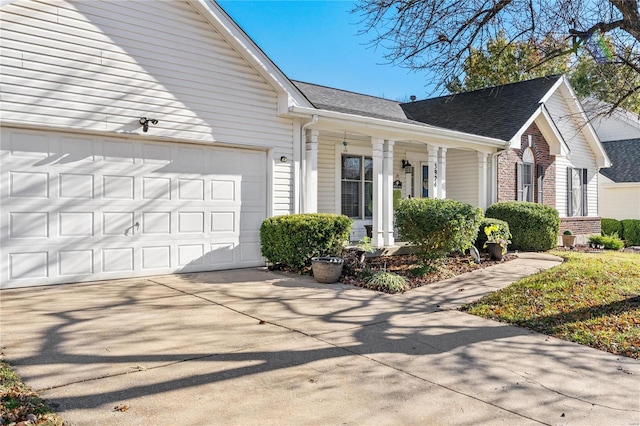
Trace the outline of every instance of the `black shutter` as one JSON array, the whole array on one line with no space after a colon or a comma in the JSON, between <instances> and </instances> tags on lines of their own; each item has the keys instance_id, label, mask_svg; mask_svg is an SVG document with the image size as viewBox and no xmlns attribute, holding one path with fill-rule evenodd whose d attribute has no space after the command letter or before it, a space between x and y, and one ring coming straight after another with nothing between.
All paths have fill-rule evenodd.
<instances>
[{"instance_id":1,"label":"black shutter","mask_svg":"<svg viewBox=\"0 0 640 426\"><path fill-rule=\"evenodd\" d=\"M586 169L582 169L582 197L583 209L582 207L583 216L588 216L587 187L588 189L588 170Z\"/></svg>"},{"instance_id":2,"label":"black shutter","mask_svg":"<svg viewBox=\"0 0 640 426\"><path fill-rule=\"evenodd\" d=\"M521 163L516 163L516 177L517 197L517 201L523 201L523 168Z\"/></svg>"},{"instance_id":3,"label":"black shutter","mask_svg":"<svg viewBox=\"0 0 640 426\"><path fill-rule=\"evenodd\" d=\"M544 200L543 199L543 168L541 165L537 165L536 169L537 173L537 202L542 204Z\"/></svg>"},{"instance_id":4,"label":"black shutter","mask_svg":"<svg viewBox=\"0 0 640 426\"><path fill-rule=\"evenodd\" d=\"M568 166L567 171L567 216L569 217L573 216L572 195L572 168Z\"/></svg>"}]
</instances>

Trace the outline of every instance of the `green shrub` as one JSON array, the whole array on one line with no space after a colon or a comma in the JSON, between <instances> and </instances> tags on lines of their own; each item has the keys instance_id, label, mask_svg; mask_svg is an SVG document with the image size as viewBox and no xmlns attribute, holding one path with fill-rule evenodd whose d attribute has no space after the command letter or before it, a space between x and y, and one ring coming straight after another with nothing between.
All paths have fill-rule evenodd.
<instances>
[{"instance_id":1,"label":"green shrub","mask_svg":"<svg viewBox=\"0 0 640 426\"><path fill-rule=\"evenodd\" d=\"M616 250L621 250L624 246L624 242L615 234L610 236L594 235L588 238L589 245L590 244L602 245L605 249Z\"/></svg>"},{"instance_id":2,"label":"green shrub","mask_svg":"<svg viewBox=\"0 0 640 426\"><path fill-rule=\"evenodd\" d=\"M511 242L511 248L515 250L530 251L542 251L551 249L557 246L557 242L560 226L560 218L557 210L551 207L541 204L526 202L506 201L508 202L499 202L492 205L486 211L486 217L500 219L507 222L512 235Z\"/></svg>"},{"instance_id":3,"label":"green shrub","mask_svg":"<svg viewBox=\"0 0 640 426\"><path fill-rule=\"evenodd\" d=\"M622 224L619 220L610 218L601 218L601 235L610 235L617 234L620 238L624 239L623 234L623 229Z\"/></svg>"},{"instance_id":4,"label":"green shrub","mask_svg":"<svg viewBox=\"0 0 640 426\"><path fill-rule=\"evenodd\" d=\"M454 200L448 199L412 198L401 200L395 213L395 221L400 237L406 241L416 245L418 250L416 254L428 262L445 256L449 253L456 250L465 250L471 247L478 233L478 228L482 215L481 209Z\"/></svg>"},{"instance_id":5,"label":"green shrub","mask_svg":"<svg viewBox=\"0 0 640 426\"><path fill-rule=\"evenodd\" d=\"M366 280L369 288L376 290L384 291L390 293L396 293L403 292L410 289L408 281L403 277L394 273L383 271L378 271Z\"/></svg>"},{"instance_id":6,"label":"green shrub","mask_svg":"<svg viewBox=\"0 0 640 426\"><path fill-rule=\"evenodd\" d=\"M627 246L636 246L640 245L640 220L636 219L626 219L621 221L623 229L622 237L625 241Z\"/></svg>"},{"instance_id":7,"label":"green shrub","mask_svg":"<svg viewBox=\"0 0 640 426\"><path fill-rule=\"evenodd\" d=\"M340 255L348 240L353 221L346 216L333 214L295 214L289 215L272 217L264 220L260 228L261 246L262 255L271 263L287 267L295 271L299 271L310 264L310 258L317 256L323 256Z\"/></svg>"},{"instance_id":8,"label":"green shrub","mask_svg":"<svg viewBox=\"0 0 640 426\"><path fill-rule=\"evenodd\" d=\"M485 232L485 228L492 225L496 225L501 235L508 236L504 239L510 239L510 233L509 224L503 220L485 217L481 221L478 230L478 234L475 243L476 248L480 250L484 248L484 245L487 241L487 236Z\"/></svg>"}]
</instances>

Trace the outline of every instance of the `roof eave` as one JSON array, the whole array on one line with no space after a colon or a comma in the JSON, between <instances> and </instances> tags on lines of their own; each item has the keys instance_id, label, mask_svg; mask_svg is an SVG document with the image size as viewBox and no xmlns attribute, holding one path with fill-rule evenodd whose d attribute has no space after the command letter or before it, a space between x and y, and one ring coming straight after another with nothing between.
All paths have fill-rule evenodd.
<instances>
[{"instance_id":1,"label":"roof eave","mask_svg":"<svg viewBox=\"0 0 640 426\"><path fill-rule=\"evenodd\" d=\"M456 146L455 142L487 147L486 152L493 151L497 148L503 149L507 142L504 140L471 134L428 125L419 125L338 112L327 110L294 106L289 108L290 114L308 117L314 114L340 124L346 128L348 123L355 128L374 130L370 133L386 135L390 138L402 136L408 139L429 142L436 140ZM320 127L319 124L313 127Z\"/></svg>"}]
</instances>

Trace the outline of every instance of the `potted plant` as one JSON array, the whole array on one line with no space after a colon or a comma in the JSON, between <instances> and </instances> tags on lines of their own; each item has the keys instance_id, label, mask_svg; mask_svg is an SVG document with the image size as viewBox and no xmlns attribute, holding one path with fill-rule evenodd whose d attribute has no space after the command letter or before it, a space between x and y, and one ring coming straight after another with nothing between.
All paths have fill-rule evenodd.
<instances>
[{"instance_id":1,"label":"potted plant","mask_svg":"<svg viewBox=\"0 0 640 426\"><path fill-rule=\"evenodd\" d=\"M487 237L487 241L483 247L486 248L492 259L498 260L502 260L503 256L507 251L507 247L511 242L509 239L511 236L510 232L494 224L484 227L484 231Z\"/></svg>"},{"instance_id":2,"label":"potted plant","mask_svg":"<svg viewBox=\"0 0 640 426\"><path fill-rule=\"evenodd\" d=\"M317 282L330 284L338 281L341 275L344 263L344 259L342 257L334 256L321 256L317 257L313 257L311 260L313 276Z\"/></svg>"},{"instance_id":3,"label":"potted plant","mask_svg":"<svg viewBox=\"0 0 640 426\"><path fill-rule=\"evenodd\" d=\"M565 248L574 248L575 246L576 239L577 237L573 234L571 230L565 230L562 236L563 246Z\"/></svg>"}]
</instances>

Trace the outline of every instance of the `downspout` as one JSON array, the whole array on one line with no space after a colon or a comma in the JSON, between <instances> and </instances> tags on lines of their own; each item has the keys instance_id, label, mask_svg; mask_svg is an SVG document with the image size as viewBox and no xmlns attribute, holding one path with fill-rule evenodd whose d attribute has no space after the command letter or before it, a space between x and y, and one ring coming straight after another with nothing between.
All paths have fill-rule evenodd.
<instances>
[{"instance_id":1,"label":"downspout","mask_svg":"<svg viewBox=\"0 0 640 426\"><path fill-rule=\"evenodd\" d=\"M301 126L300 131L300 148L299 153L300 175L301 177L299 185L300 189L300 195L299 201L298 212L305 212L305 198L306 174L306 151L305 147L306 141L306 131L310 126L315 125L318 121L318 114L313 114L311 120Z\"/></svg>"}]
</instances>

